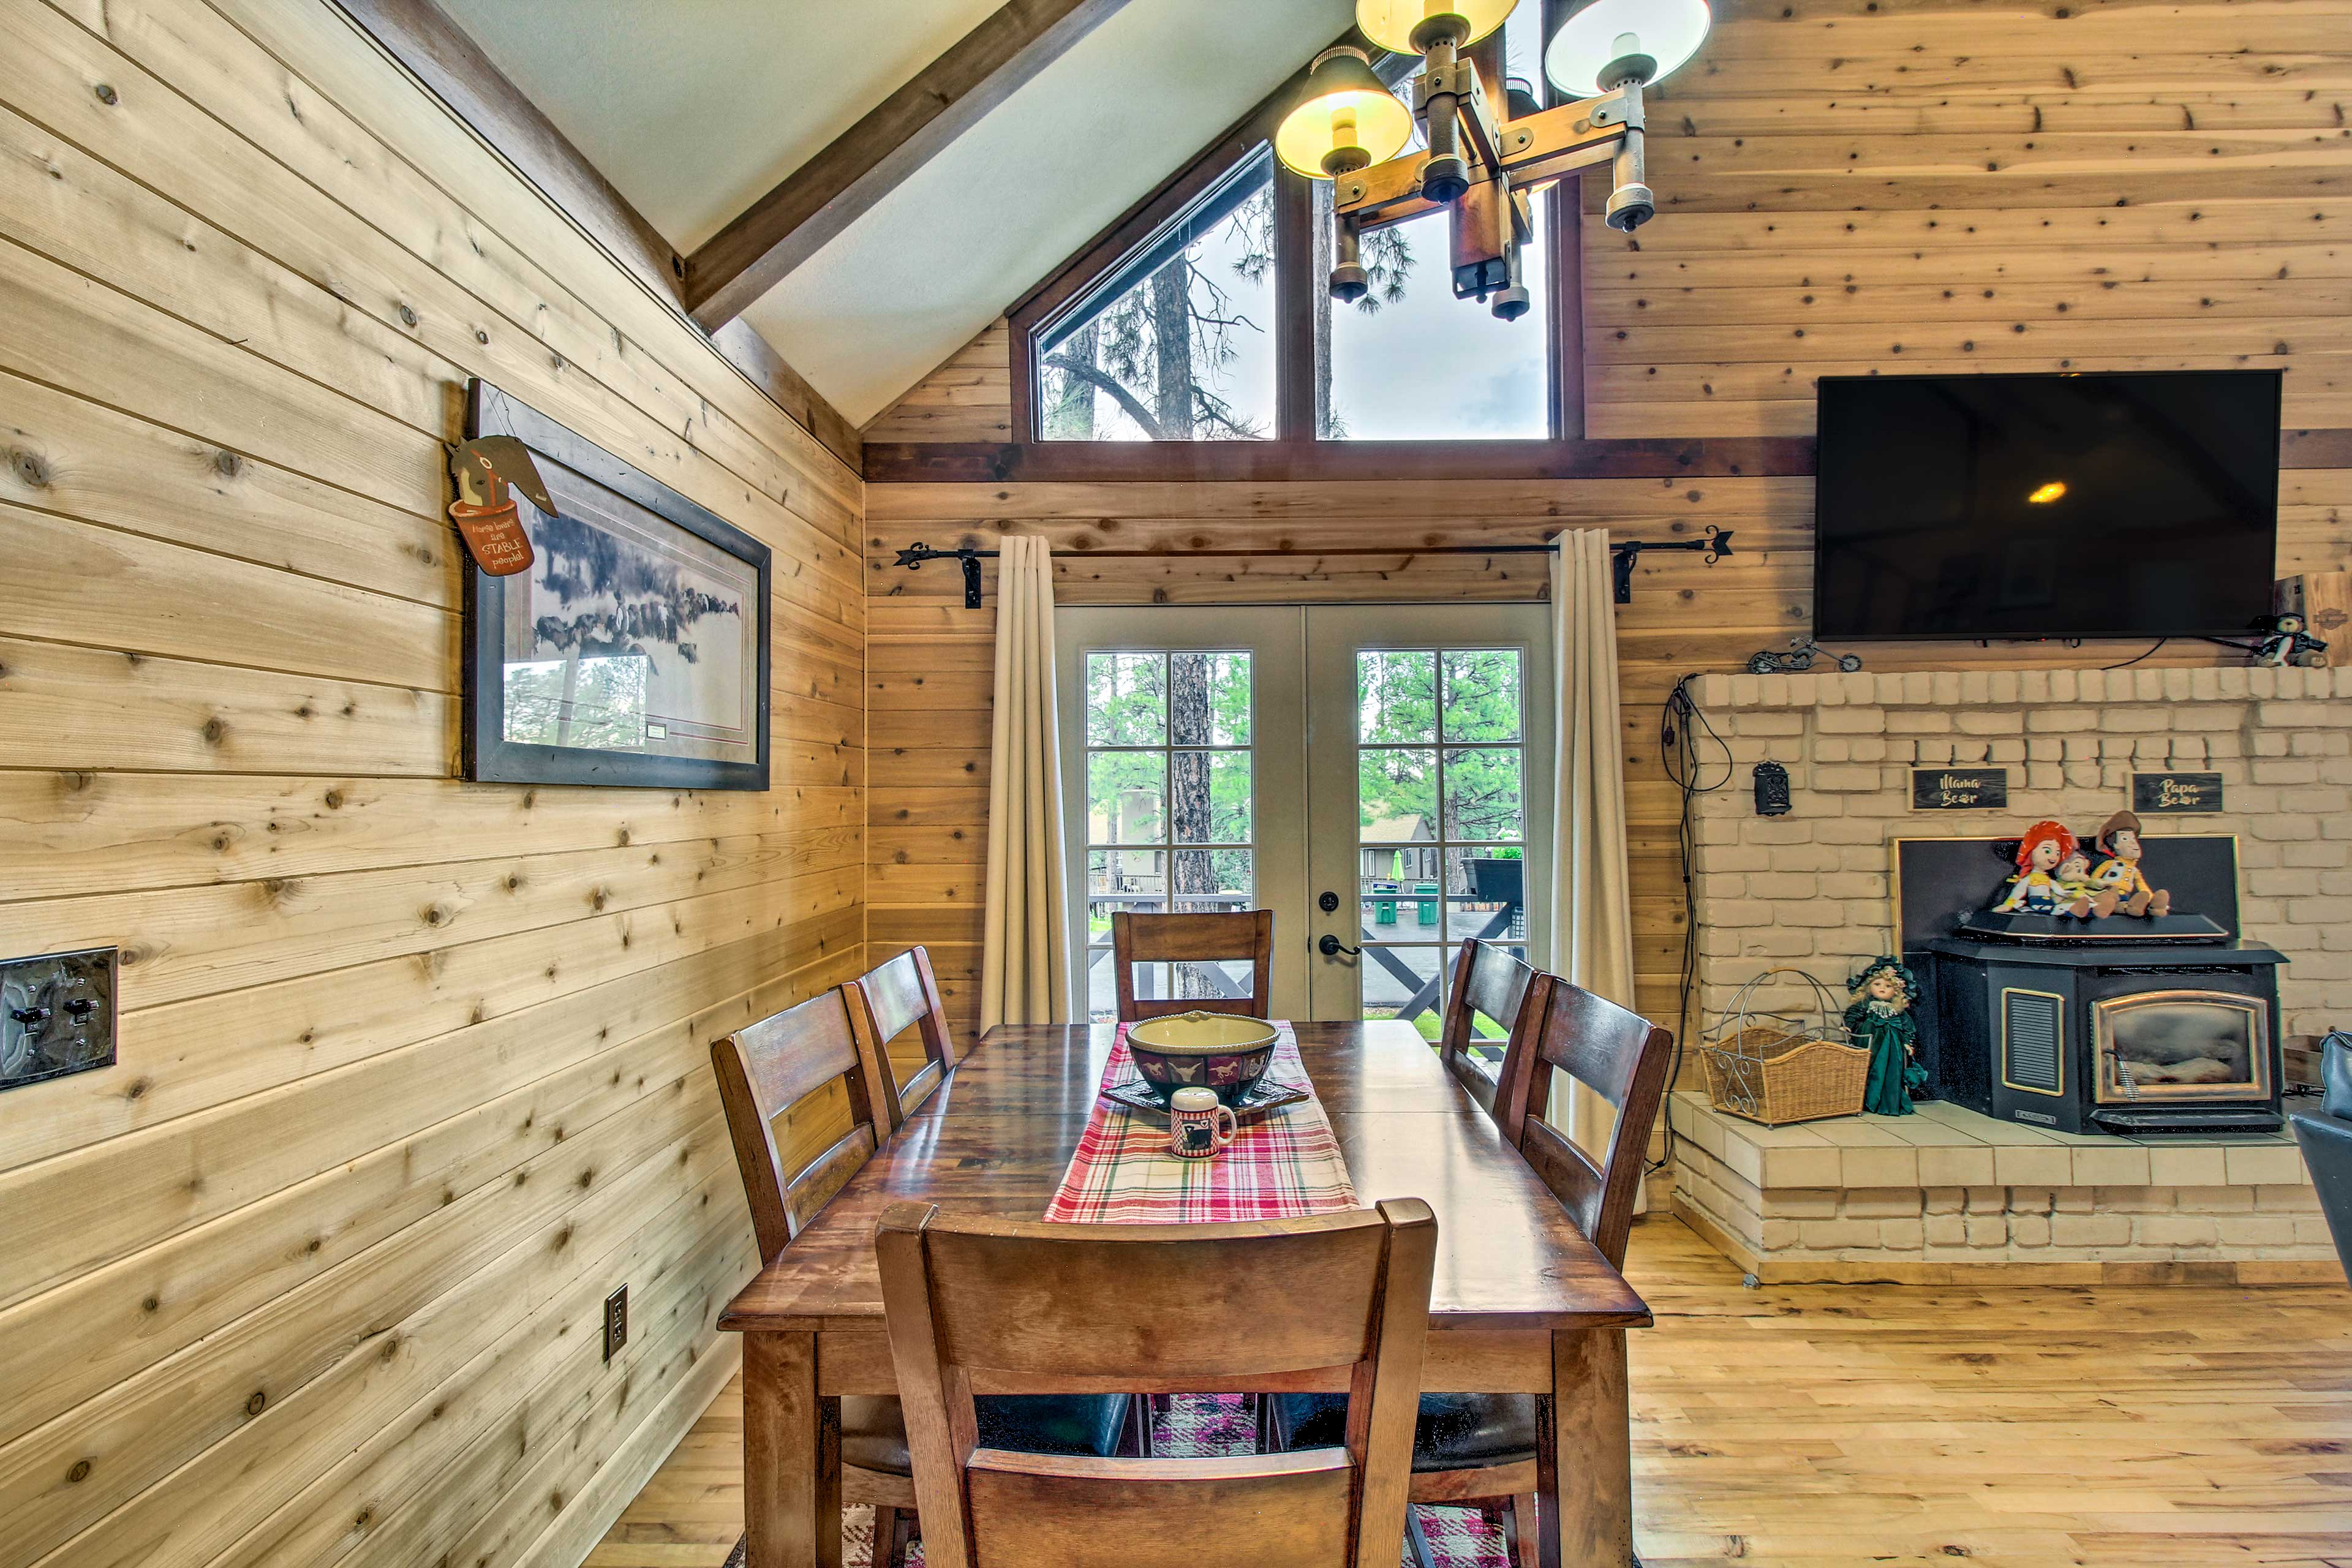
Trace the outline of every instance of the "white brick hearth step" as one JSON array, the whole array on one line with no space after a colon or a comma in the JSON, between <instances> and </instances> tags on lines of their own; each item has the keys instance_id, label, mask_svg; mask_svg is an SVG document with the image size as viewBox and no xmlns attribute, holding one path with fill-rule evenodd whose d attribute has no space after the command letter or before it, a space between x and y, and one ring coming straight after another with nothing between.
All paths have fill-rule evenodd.
<instances>
[{"instance_id":1,"label":"white brick hearth step","mask_svg":"<svg viewBox=\"0 0 2352 1568\"><path fill-rule=\"evenodd\" d=\"M2006 1123L1942 1102L1924 1102L1910 1118L1860 1116L1769 1129L1714 1110L1700 1093L1673 1096L1677 1213L1765 1282L1881 1279L1933 1284L1967 1279L2063 1283L2229 1279L2244 1283L2336 1279L2339 1265L2292 1135L2140 1139L2071 1135Z\"/></svg>"}]
</instances>

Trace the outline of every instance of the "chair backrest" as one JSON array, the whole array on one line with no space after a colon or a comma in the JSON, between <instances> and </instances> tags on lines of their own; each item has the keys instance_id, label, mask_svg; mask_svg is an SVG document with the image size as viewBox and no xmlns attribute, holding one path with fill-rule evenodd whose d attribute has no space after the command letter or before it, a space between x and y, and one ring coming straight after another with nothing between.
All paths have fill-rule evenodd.
<instances>
[{"instance_id":1,"label":"chair backrest","mask_svg":"<svg viewBox=\"0 0 2352 1568\"><path fill-rule=\"evenodd\" d=\"M870 1156L877 1146L872 1084L854 1040L846 1007L839 990L831 990L714 1041L710 1052L762 1259L770 1261ZM786 1146L778 1144L777 1116L836 1079L846 1090L850 1130L820 1148L807 1150L817 1135L808 1126L786 1129ZM828 1118L824 1131L839 1123Z\"/></svg>"},{"instance_id":2,"label":"chair backrest","mask_svg":"<svg viewBox=\"0 0 2352 1568\"><path fill-rule=\"evenodd\" d=\"M934 1091L959 1058L947 1026L944 1008L926 950L916 945L842 988L867 1074L877 1091L877 1124L885 1134L895 1130ZM910 1026L917 1026L927 1060L901 1087L887 1050L889 1043Z\"/></svg>"},{"instance_id":3,"label":"chair backrest","mask_svg":"<svg viewBox=\"0 0 2352 1568\"><path fill-rule=\"evenodd\" d=\"M1111 915L1113 958L1117 974L1118 1021L1134 1022L1200 1009L1265 1018L1268 1017L1274 915L1271 910L1160 914L1118 910ZM1138 1000L1134 986L1134 965L1138 963L1213 963L1244 959L1253 964L1253 983L1250 995Z\"/></svg>"},{"instance_id":4,"label":"chair backrest","mask_svg":"<svg viewBox=\"0 0 2352 1568\"><path fill-rule=\"evenodd\" d=\"M1504 1131L1565 1206L1575 1223L1612 1265L1622 1268L1650 1134L1662 1098L1673 1045L1672 1034L1635 1014L1556 976L1547 976L1547 994L1524 1068L1504 1089ZM1618 1117L1600 1163L1545 1118L1551 1100L1555 1072L1563 1072L1615 1108Z\"/></svg>"},{"instance_id":5,"label":"chair backrest","mask_svg":"<svg viewBox=\"0 0 2352 1568\"><path fill-rule=\"evenodd\" d=\"M1207 1563L1250 1568L1393 1568L1401 1551L1437 1226L1424 1202L1402 1198L1370 1210L1291 1220L1194 1225L1061 1225L946 1215L918 1203L894 1205L876 1237L882 1290L929 1564L967 1568L977 1563L1037 1563L1076 1568L1167 1568ZM1156 1393L1257 1387L1345 1391L1350 1395L1345 1447L1237 1458L1097 1458L1018 1453L978 1447L974 1395L1085 1392Z\"/></svg>"},{"instance_id":6,"label":"chair backrest","mask_svg":"<svg viewBox=\"0 0 2352 1568\"><path fill-rule=\"evenodd\" d=\"M1455 965L1439 1046L1440 1061L1466 1091L1500 1123L1509 1107L1498 1091L1517 1075L1537 1031L1552 977L1528 965L1506 948L1474 939L1464 941ZM1475 1031L1475 1016L1483 1015L1507 1031L1506 1051L1499 1065L1491 1067L1471 1049L1482 1043ZM1517 1130L1507 1129L1515 1142Z\"/></svg>"}]
</instances>

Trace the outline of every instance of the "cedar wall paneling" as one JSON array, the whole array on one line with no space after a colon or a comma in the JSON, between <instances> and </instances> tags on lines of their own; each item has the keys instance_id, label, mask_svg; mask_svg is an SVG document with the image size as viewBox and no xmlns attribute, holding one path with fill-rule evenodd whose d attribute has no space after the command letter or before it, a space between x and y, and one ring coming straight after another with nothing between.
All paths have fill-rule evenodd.
<instances>
[{"instance_id":1,"label":"cedar wall paneling","mask_svg":"<svg viewBox=\"0 0 2352 1568\"><path fill-rule=\"evenodd\" d=\"M835 983L859 966L865 847L861 485L320 0L0 0L0 953L114 943L124 956L120 1065L0 1096L0 1562L98 1567L577 1563L734 1364L714 1314L757 1262L707 1057L713 1035ZM460 552L444 516L443 456L469 374L488 376L768 542L775 551L774 788L763 795L476 786L457 782ZM608 1365L599 1356L600 1300L631 1286L632 1342Z\"/></svg>"},{"instance_id":2,"label":"cedar wall paneling","mask_svg":"<svg viewBox=\"0 0 2352 1568\"><path fill-rule=\"evenodd\" d=\"M1589 434L1612 437L1809 434L1813 375L1841 372L2286 365L2290 426L2352 427L2352 3L2342 0L2091 0L2067 7L1859 0L1730 0L1703 55L1653 98L1651 167L1663 214L1632 240L1599 223L1597 182L1585 194ZM1425 545L1538 540L1560 526L1606 526L1620 536L1671 537L1712 523L1738 530L1738 555L1710 569L1688 554L1644 558L1633 604L1618 610L1642 1005L1671 1019L1682 933L1674 795L1657 763L1658 702L1682 672L1730 669L1808 626L1811 482L1802 476L1718 479L1427 483L876 485L869 490L870 936L879 948L928 940L951 994L970 973L982 897L992 610L963 611L953 569L889 570L896 546L1036 529L1066 546L1156 552L1150 559L1067 559L1056 566L1064 602L1181 603L1516 598L1543 592L1539 559L1416 555ZM873 439L988 441L1003 416L1005 347L1002 328L982 336L866 432ZM2352 470L2294 469L2284 476L2280 571L2340 569L2352 544ZM2146 645L2081 647L1863 647L1876 668L2067 665L2131 658ZM2148 663L2205 663L2231 655L2174 646Z\"/></svg>"}]
</instances>

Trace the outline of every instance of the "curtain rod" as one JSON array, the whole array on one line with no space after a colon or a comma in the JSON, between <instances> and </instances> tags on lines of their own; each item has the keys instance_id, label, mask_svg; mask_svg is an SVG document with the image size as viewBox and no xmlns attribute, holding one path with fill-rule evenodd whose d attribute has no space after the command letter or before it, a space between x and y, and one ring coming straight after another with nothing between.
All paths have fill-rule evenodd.
<instances>
[{"instance_id":1,"label":"curtain rod","mask_svg":"<svg viewBox=\"0 0 2352 1568\"><path fill-rule=\"evenodd\" d=\"M1634 540L1612 542L1610 547L1612 559L1615 603L1632 603L1632 580L1635 564L1643 552L1701 552L1707 566L1732 553L1732 531L1707 525L1703 537L1666 542ZM1344 555L1549 553L1555 546L1549 541L1542 543L1434 546L1399 551L1357 548L1316 552L1245 550L1189 552L1221 555ZM998 557L1002 552L968 547L941 551L919 542L898 550L894 565L912 570L929 561L956 560L961 564L967 608L979 608L982 602L980 560ZM1094 559L1154 558L1169 552L1160 552L1088 550L1049 553L1083 555Z\"/></svg>"}]
</instances>

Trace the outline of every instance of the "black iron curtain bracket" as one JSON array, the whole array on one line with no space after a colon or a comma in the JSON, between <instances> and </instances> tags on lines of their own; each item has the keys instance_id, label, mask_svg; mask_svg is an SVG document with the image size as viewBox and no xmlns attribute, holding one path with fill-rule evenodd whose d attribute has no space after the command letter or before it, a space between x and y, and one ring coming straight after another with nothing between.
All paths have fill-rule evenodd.
<instances>
[{"instance_id":1,"label":"black iron curtain bracket","mask_svg":"<svg viewBox=\"0 0 2352 1568\"><path fill-rule=\"evenodd\" d=\"M1702 537L1673 541L1620 541L1612 543L1615 604L1631 604L1633 572L1642 552L1701 552L1704 563L1710 565L1732 553L1733 531L1707 525ZM920 542L897 550L895 565L916 570L928 561L957 560L963 574L965 608L979 608L982 602L980 560L998 557L1000 551L965 547L941 552ZM1412 554L1446 553L1458 554L1549 553L1555 546L1548 543L1440 546L1403 552ZM1348 551L1344 553L1392 553L1388 552ZM1097 557L1110 552L1087 552Z\"/></svg>"},{"instance_id":2,"label":"black iron curtain bracket","mask_svg":"<svg viewBox=\"0 0 2352 1568\"><path fill-rule=\"evenodd\" d=\"M917 570L927 561L955 559L961 563L964 583L965 608L980 608L982 603L980 559L998 557L1000 552L964 548L945 552L934 550L922 542L897 551L896 566Z\"/></svg>"}]
</instances>

